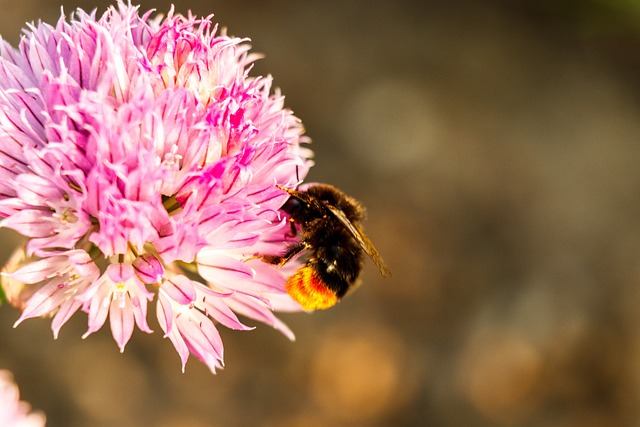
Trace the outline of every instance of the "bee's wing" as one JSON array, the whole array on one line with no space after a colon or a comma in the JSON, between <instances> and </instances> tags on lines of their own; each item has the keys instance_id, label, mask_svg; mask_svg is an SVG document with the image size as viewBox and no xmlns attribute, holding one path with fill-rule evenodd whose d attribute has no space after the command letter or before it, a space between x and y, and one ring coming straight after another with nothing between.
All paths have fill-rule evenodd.
<instances>
[{"instance_id":1,"label":"bee's wing","mask_svg":"<svg viewBox=\"0 0 640 427\"><path fill-rule=\"evenodd\" d=\"M325 204L326 208L348 229L350 233L369 257L373 260L383 277L387 277L391 275L390 271L386 264L371 242L364 233L362 229L357 224L353 224L344 214L341 210L334 206Z\"/></svg>"}]
</instances>

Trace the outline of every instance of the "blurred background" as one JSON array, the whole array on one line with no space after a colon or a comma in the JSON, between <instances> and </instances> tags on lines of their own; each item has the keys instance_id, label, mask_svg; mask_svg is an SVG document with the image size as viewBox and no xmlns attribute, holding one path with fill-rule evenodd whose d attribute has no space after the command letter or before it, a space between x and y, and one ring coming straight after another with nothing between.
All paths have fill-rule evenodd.
<instances>
[{"instance_id":1,"label":"blurred background","mask_svg":"<svg viewBox=\"0 0 640 427\"><path fill-rule=\"evenodd\" d=\"M371 261L365 268L362 287L331 311L281 316L298 336L294 344L266 325L249 332L222 331L227 367L214 376L194 358L183 375L174 347L159 334L136 333L121 355L106 328L82 341L87 316L77 314L54 342L48 320L30 320L12 330L18 311L0 306L0 368L13 370L24 399L47 414L49 427L157 426L162 427L240 426L542 426L561 427L640 426L640 54L640 2L632 0L489 0L411 1L361 0L310 2L286 0L180 1L178 12L215 16L234 35L251 37L254 51L266 54L252 74L272 74L294 112L304 121L317 158L309 180L332 183L360 199L370 209L366 229L394 273L383 281ZM26 20L56 22L61 8L56 0L0 0L0 34L15 45ZM105 11L108 1L62 1L66 13L77 7ZM3 261L17 243L16 235L1 232ZM167 12L170 1L142 1L142 8Z\"/></svg>"}]
</instances>

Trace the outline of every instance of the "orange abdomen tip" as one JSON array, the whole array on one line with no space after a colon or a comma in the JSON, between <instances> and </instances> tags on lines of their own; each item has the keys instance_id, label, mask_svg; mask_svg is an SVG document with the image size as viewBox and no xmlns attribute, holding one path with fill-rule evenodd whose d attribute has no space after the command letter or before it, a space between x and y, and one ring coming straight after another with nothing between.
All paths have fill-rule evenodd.
<instances>
[{"instance_id":1,"label":"orange abdomen tip","mask_svg":"<svg viewBox=\"0 0 640 427\"><path fill-rule=\"evenodd\" d=\"M312 267L305 266L296 271L288 280L285 285L287 293L306 310L313 310L330 308L336 304L338 299L335 293L324 284Z\"/></svg>"}]
</instances>

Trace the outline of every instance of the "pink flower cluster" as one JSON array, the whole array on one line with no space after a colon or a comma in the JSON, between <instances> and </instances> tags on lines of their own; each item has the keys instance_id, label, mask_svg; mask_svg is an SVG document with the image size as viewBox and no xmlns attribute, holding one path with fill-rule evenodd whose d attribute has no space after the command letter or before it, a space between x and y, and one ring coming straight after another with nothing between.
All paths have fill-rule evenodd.
<instances>
[{"instance_id":1,"label":"pink flower cluster","mask_svg":"<svg viewBox=\"0 0 640 427\"><path fill-rule=\"evenodd\" d=\"M18 388L14 382L11 373L7 371L0 370L0 426L7 427L44 427L45 423L45 418L43 414L39 413L30 413L30 406L27 402L20 401Z\"/></svg>"},{"instance_id":2,"label":"pink flower cluster","mask_svg":"<svg viewBox=\"0 0 640 427\"><path fill-rule=\"evenodd\" d=\"M177 350L184 365L192 353L214 370L222 366L223 348L215 322L235 330L251 329L238 318L238 314L269 324L292 338L290 330L274 316L274 311L300 309L284 291L285 278L295 267L295 262L281 269L258 260L254 255L281 252L289 228L279 209L289 196L275 185L292 188L305 176L311 163L301 123L283 104L283 97L271 88L271 78L248 76L255 57L244 40L227 36L207 19L170 13L164 18L138 14L138 8L120 2L100 17L79 10L68 20L63 16L55 26L40 23L29 27L16 50L5 42L0 43L0 211L0 226L13 229L29 239L5 269L1 284L10 301L24 309L17 323L32 317L52 316L53 336L78 309L88 314L87 336L101 328L108 318L113 337L122 351L136 328L151 333L147 320L148 305L155 299L158 324Z\"/></svg>"}]
</instances>

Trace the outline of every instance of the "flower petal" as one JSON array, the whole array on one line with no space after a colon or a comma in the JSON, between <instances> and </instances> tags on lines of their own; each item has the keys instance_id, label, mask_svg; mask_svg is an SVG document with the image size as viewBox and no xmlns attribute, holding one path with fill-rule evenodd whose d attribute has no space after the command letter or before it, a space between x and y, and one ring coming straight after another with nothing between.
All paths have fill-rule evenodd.
<instances>
[{"instance_id":1,"label":"flower petal","mask_svg":"<svg viewBox=\"0 0 640 427\"><path fill-rule=\"evenodd\" d=\"M55 231L53 224L49 219L51 215L47 211L31 209L24 209L6 218L0 222L0 227L10 228L28 237L35 238L47 237L52 235Z\"/></svg>"},{"instance_id":2,"label":"flower petal","mask_svg":"<svg viewBox=\"0 0 640 427\"><path fill-rule=\"evenodd\" d=\"M188 305L194 302L197 296L195 287L191 280L184 276L180 275L163 282L161 286L161 292L164 292L167 296L178 304L184 305Z\"/></svg>"},{"instance_id":3,"label":"flower petal","mask_svg":"<svg viewBox=\"0 0 640 427\"><path fill-rule=\"evenodd\" d=\"M132 303L129 298L122 294L120 294L117 299L111 302L109 312L110 325L112 333L112 335L119 347L121 352L125 352L123 351L133 332L134 326L134 320Z\"/></svg>"}]
</instances>

